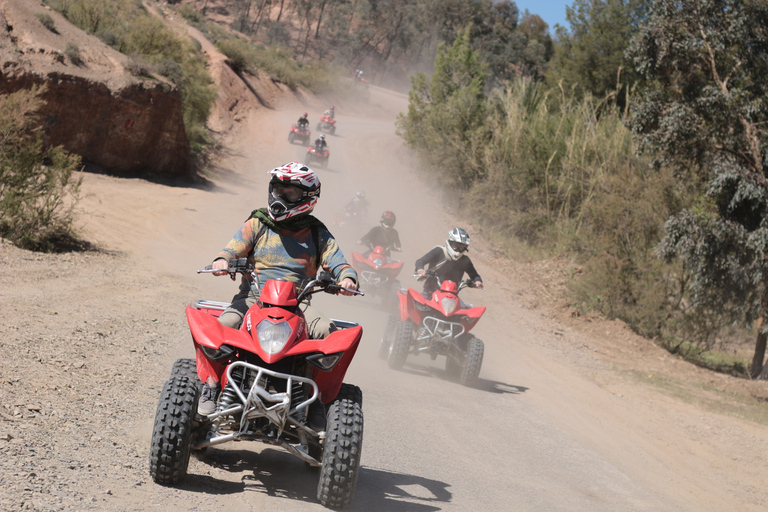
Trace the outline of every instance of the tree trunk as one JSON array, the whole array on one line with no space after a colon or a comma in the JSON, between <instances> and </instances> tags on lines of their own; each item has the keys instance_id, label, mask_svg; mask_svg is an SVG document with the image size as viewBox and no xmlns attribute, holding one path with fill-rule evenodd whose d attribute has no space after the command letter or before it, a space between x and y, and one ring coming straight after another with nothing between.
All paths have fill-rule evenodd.
<instances>
[{"instance_id":1,"label":"tree trunk","mask_svg":"<svg viewBox=\"0 0 768 512\"><path fill-rule=\"evenodd\" d=\"M319 35L319 31L324 11L326 4L326 0L323 0L321 6L316 28L314 39L317 39Z\"/></svg>"},{"instance_id":2,"label":"tree trunk","mask_svg":"<svg viewBox=\"0 0 768 512\"><path fill-rule=\"evenodd\" d=\"M768 364L764 365L763 363L765 355L768 335L762 331L764 319L760 317L757 323L757 337L755 345L755 350L752 363L750 369L750 376L755 379L768 380Z\"/></svg>"},{"instance_id":3,"label":"tree trunk","mask_svg":"<svg viewBox=\"0 0 768 512\"><path fill-rule=\"evenodd\" d=\"M285 0L281 0L280 4L280 8L276 21L279 22L283 12L284 4Z\"/></svg>"}]
</instances>

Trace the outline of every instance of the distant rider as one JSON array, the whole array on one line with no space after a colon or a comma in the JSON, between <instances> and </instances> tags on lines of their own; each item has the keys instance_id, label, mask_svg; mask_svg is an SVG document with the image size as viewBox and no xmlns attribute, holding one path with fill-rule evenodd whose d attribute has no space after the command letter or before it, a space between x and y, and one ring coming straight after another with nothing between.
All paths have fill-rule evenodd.
<instances>
[{"instance_id":1,"label":"distant rider","mask_svg":"<svg viewBox=\"0 0 768 512\"><path fill-rule=\"evenodd\" d=\"M382 215L380 222L380 226L375 226L357 242L360 245L365 245L374 248L381 245L385 250L385 255L389 256L391 251L401 251L401 245L398 232L394 228L396 217L394 213L390 211L385 211ZM366 258L371 251L370 250L365 253Z\"/></svg>"},{"instance_id":2,"label":"distant rider","mask_svg":"<svg viewBox=\"0 0 768 512\"><path fill-rule=\"evenodd\" d=\"M415 262L415 272L420 275L426 275L426 269L434 271L440 281L449 280L459 283L466 272L470 279L474 281L474 285L479 288L484 288L482 279L476 271L470 259L466 254L470 241L468 233L463 228L453 228L449 233L444 246L437 246ZM438 288L438 279L433 276L428 276L424 282L423 295L429 299Z\"/></svg>"},{"instance_id":3,"label":"distant rider","mask_svg":"<svg viewBox=\"0 0 768 512\"><path fill-rule=\"evenodd\" d=\"M308 117L308 113L306 111L299 119L297 123L298 128L302 131L306 131L309 125Z\"/></svg>"},{"instance_id":4,"label":"distant rider","mask_svg":"<svg viewBox=\"0 0 768 512\"><path fill-rule=\"evenodd\" d=\"M355 192L355 196L344 206L344 211L347 216L363 216L367 215L369 203L367 202L365 191L360 189Z\"/></svg>"},{"instance_id":5,"label":"distant rider","mask_svg":"<svg viewBox=\"0 0 768 512\"><path fill-rule=\"evenodd\" d=\"M335 108L336 107L332 106L324 112L324 117L326 117L330 120L334 120L335 118Z\"/></svg>"},{"instance_id":6,"label":"distant rider","mask_svg":"<svg viewBox=\"0 0 768 512\"><path fill-rule=\"evenodd\" d=\"M314 146L317 152L321 153L325 151L328 147L325 134L321 134L319 138L314 141Z\"/></svg>"}]
</instances>

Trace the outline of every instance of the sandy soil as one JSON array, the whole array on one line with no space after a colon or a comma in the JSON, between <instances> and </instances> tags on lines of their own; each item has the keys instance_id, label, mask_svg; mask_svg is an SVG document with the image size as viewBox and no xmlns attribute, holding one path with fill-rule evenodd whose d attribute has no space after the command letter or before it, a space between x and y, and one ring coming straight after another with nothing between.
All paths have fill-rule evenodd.
<instances>
[{"instance_id":1,"label":"sandy soil","mask_svg":"<svg viewBox=\"0 0 768 512\"><path fill-rule=\"evenodd\" d=\"M477 388L464 388L445 378L442 362L411 358L402 372L391 371L375 354L385 315L370 298L326 297L320 304L332 316L361 322L365 339L347 377L365 393L366 434L358 491L349 510L406 511L458 510L659 511L756 511L768 509L766 385L713 374L672 357L616 322L572 317L562 290L568 272L559 262L523 263L503 259L458 213L445 212L436 193L415 173L413 160L394 133L394 116L407 106L407 97L375 88L368 103L348 104L335 98L340 128L330 140L331 164L320 173L324 189L316 214L328 223L358 188L366 189L374 213L366 222L334 231L346 254L385 208L397 212L407 274L414 260L442 240L453 225L462 225L472 233L471 255L489 291L466 290L463 299L489 306L475 333L486 342L486 356ZM303 157L306 148L287 143L288 126L306 109L313 126L326 104L318 99L272 94L269 108L252 104L218 127L234 126L206 186L175 186L86 174L77 227L101 251L56 255L28 253L3 242L0 250L0 510L321 510L314 498L317 474L286 453L247 442L211 449L191 460L188 482L174 489L154 484L148 474L149 441L158 395L174 359L193 355L182 310L197 298L229 300L236 286L227 279L195 275L227 241L252 208L265 204L267 169ZM404 274L403 285L417 286Z\"/></svg>"}]
</instances>

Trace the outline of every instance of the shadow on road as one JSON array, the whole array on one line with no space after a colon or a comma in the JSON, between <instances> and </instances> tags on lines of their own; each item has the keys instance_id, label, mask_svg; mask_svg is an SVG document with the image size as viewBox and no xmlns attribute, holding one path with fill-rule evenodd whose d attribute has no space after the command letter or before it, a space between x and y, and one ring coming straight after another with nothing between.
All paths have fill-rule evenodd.
<instances>
[{"instance_id":1,"label":"shadow on road","mask_svg":"<svg viewBox=\"0 0 768 512\"><path fill-rule=\"evenodd\" d=\"M319 473L319 468L311 468L285 451L267 448L259 452L244 450L222 450L209 448L206 452L194 454L196 458L205 464L228 473L244 473L237 481L228 481L223 474L221 479L214 476L191 474L179 488L187 491L218 495L246 492L257 492L271 497L315 503ZM445 508L439 504L449 503L452 497L448 484L418 476L375 469L362 466L359 472L355 495L347 511L386 512L431 512ZM259 448L259 444L253 444L254 448Z\"/></svg>"},{"instance_id":2,"label":"shadow on road","mask_svg":"<svg viewBox=\"0 0 768 512\"><path fill-rule=\"evenodd\" d=\"M530 388L501 382L478 378L473 388L483 391L499 394L522 394ZM456 382L456 378L450 376L446 370L432 366L423 365L411 362L407 362L401 371L414 375L439 378L439 379L450 382Z\"/></svg>"}]
</instances>

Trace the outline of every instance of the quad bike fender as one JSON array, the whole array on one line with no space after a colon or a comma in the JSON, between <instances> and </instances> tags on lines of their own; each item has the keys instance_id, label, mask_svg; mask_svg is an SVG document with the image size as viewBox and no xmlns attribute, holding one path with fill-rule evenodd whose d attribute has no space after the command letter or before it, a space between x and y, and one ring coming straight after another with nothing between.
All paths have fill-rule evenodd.
<instances>
[{"instance_id":1,"label":"quad bike fender","mask_svg":"<svg viewBox=\"0 0 768 512\"><path fill-rule=\"evenodd\" d=\"M416 308L413 303L417 302L426 306L429 307L428 300L419 292L409 287L406 292L398 291L398 295L400 296L401 320L404 321L409 318L417 325L421 324L423 315Z\"/></svg>"},{"instance_id":2,"label":"quad bike fender","mask_svg":"<svg viewBox=\"0 0 768 512\"><path fill-rule=\"evenodd\" d=\"M475 306L468 309L461 309L455 312L454 315L465 315L467 318L467 320L463 322L465 328L465 332L469 332L477 323L477 322L486 310L486 306Z\"/></svg>"},{"instance_id":3,"label":"quad bike fender","mask_svg":"<svg viewBox=\"0 0 768 512\"><path fill-rule=\"evenodd\" d=\"M224 344L243 347L249 346L252 342L247 332L223 326L216 317L188 305L186 309L186 314L191 334L195 344L196 356L196 362L199 378L204 382L210 377L219 382L224 369L223 365L210 361L203 353L200 347L205 346L216 350Z\"/></svg>"},{"instance_id":4,"label":"quad bike fender","mask_svg":"<svg viewBox=\"0 0 768 512\"><path fill-rule=\"evenodd\" d=\"M225 344L241 347L249 347L253 343L248 333L244 331L227 327L221 324L218 319L202 311L196 309L187 305L186 311L187 319L191 333L195 343L216 349Z\"/></svg>"},{"instance_id":5,"label":"quad bike fender","mask_svg":"<svg viewBox=\"0 0 768 512\"><path fill-rule=\"evenodd\" d=\"M330 355L343 352L341 359L330 371L323 371L318 368L315 369L313 378L317 384L321 394L320 399L327 404L336 398L347 370L355 354L362 336L362 327L357 326L347 329L339 330L332 333L326 338L322 340L307 340L296 346L293 350L297 353L317 352Z\"/></svg>"}]
</instances>

